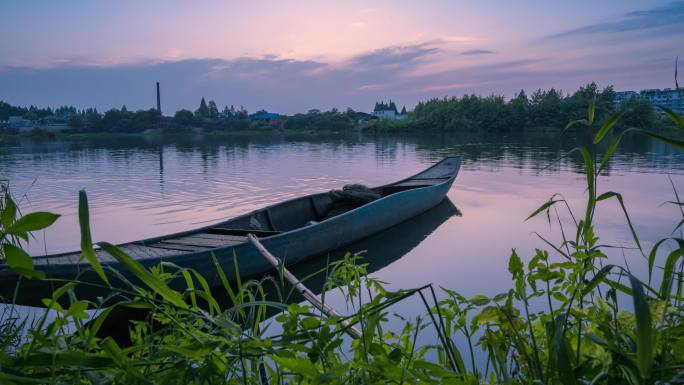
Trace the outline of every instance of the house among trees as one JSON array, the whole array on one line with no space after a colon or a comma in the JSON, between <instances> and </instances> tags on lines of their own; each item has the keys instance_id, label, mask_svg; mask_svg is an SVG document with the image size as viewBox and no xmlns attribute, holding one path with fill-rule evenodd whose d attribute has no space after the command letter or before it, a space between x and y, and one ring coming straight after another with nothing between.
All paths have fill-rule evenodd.
<instances>
[{"instance_id":1,"label":"house among trees","mask_svg":"<svg viewBox=\"0 0 684 385\"><path fill-rule=\"evenodd\" d=\"M391 99L387 104L382 101L378 103L376 102L372 115L382 119L387 119L400 120L406 118L407 114L405 106L402 108L401 112L398 112L396 105Z\"/></svg>"},{"instance_id":2,"label":"house among trees","mask_svg":"<svg viewBox=\"0 0 684 385\"><path fill-rule=\"evenodd\" d=\"M274 123L278 123L283 117L279 114L275 113L271 113L264 110L262 110L255 113L249 115L250 120L257 122Z\"/></svg>"},{"instance_id":3,"label":"house among trees","mask_svg":"<svg viewBox=\"0 0 684 385\"><path fill-rule=\"evenodd\" d=\"M668 108L673 111L679 113L684 113L684 92L678 89L665 88L666 89L646 89L638 92L632 91L627 91L615 92L614 103L618 105L624 102L627 102L633 99L643 100L649 102L655 109L656 113L663 113L661 109L654 107L661 105Z\"/></svg>"}]
</instances>

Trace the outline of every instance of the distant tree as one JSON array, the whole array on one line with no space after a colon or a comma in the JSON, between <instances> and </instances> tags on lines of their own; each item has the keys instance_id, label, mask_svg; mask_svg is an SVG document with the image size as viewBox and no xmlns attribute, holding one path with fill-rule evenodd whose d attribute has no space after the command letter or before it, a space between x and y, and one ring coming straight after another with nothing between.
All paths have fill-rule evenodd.
<instances>
[{"instance_id":1,"label":"distant tree","mask_svg":"<svg viewBox=\"0 0 684 385\"><path fill-rule=\"evenodd\" d=\"M85 129L89 131L96 131L101 129L102 116L98 112L96 109L87 109L83 115L83 120L85 124ZM75 114L71 116L76 116Z\"/></svg>"},{"instance_id":2,"label":"distant tree","mask_svg":"<svg viewBox=\"0 0 684 385\"><path fill-rule=\"evenodd\" d=\"M219 114L219 112L216 104L212 99L208 104L208 117L213 119L217 119Z\"/></svg>"},{"instance_id":3,"label":"distant tree","mask_svg":"<svg viewBox=\"0 0 684 385\"><path fill-rule=\"evenodd\" d=\"M403 115L407 114L407 111L405 106L403 106L401 112L402 116Z\"/></svg>"},{"instance_id":4,"label":"distant tree","mask_svg":"<svg viewBox=\"0 0 684 385\"><path fill-rule=\"evenodd\" d=\"M140 132L145 130L159 127L159 120L161 115L159 111L155 108L149 108L151 109L137 111L133 114L130 117L131 122L128 128L128 132Z\"/></svg>"},{"instance_id":5,"label":"distant tree","mask_svg":"<svg viewBox=\"0 0 684 385\"><path fill-rule=\"evenodd\" d=\"M204 97L202 97L199 108L195 111L195 115L198 117L205 118L209 117L209 109L206 102Z\"/></svg>"},{"instance_id":6,"label":"distant tree","mask_svg":"<svg viewBox=\"0 0 684 385\"><path fill-rule=\"evenodd\" d=\"M287 118L284 123L284 129L293 129L313 131L326 130L342 131L354 129L356 120L356 113L353 117L349 112L350 108L346 112L342 113L335 109L326 112L322 112L318 110L312 110L308 113L304 114L297 114Z\"/></svg>"},{"instance_id":7,"label":"distant tree","mask_svg":"<svg viewBox=\"0 0 684 385\"><path fill-rule=\"evenodd\" d=\"M358 114L352 108L348 107L345 111L345 113L344 114L350 119L354 121L356 121L358 118Z\"/></svg>"},{"instance_id":8,"label":"distant tree","mask_svg":"<svg viewBox=\"0 0 684 385\"><path fill-rule=\"evenodd\" d=\"M36 112L31 110L27 110L23 115L23 118L26 119L31 120L33 121L38 119L38 116Z\"/></svg>"},{"instance_id":9,"label":"distant tree","mask_svg":"<svg viewBox=\"0 0 684 385\"><path fill-rule=\"evenodd\" d=\"M83 119L78 115L73 115L68 118L68 126L74 129L79 130L83 127Z\"/></svg>"},{"instance_id":10,"label":"distant tree","mask_svg":"<svg viewBox=\"0 0 684 385\"><path fill-rule=\"evenodd\" d=\"M54 111L54 115L61 118L66 118L77 113L75 107L71 106L61 106Z\"/></svg>"},{"instance_id":11,"label":"distant tree","mask_svg":"<svg viewBox=\"0 0 684 385\"><path fill-rule=\"evenodd\" d=\"M651 103L647 100L639 98L631 98L619 104L619 109L622 115L619 121L620 126L625 127L631 127L651 129L657 124L657 116Z\"/></svg>"},{"instance_id":12,"label":"distant tree","mask_svg":"<svg viewBox=\"0 0 684 385\"><path fill-rule=\"evenodd\" d=\"M195 118L194 114L190 111L185 109L181 109L175 113L174 118L175 123L176 123L183 126L189 126L193 124Z\"/></svg>"},{"instance_id":13,"label":"distant tree","mask_svg":"<svg viewBox=\"0 0 684 385\"><path fill-rule=\"evenodd\" d=\"M529 101L524 89L521 89L519 93L515 96L516 99L529 103Z\"/></svg>"},{"instance_id":14,"label":"distant tree","mask_svg":"<svg viewBox=\"0 0 684 385\"><path fill-rule=\"evenodd\" d=\"M0 101L0 121L6 120L11 116L23 116L26 111L25 108L13 106L5 102Z\"/></svg>"},{"instance_id":15,"label":"distant tree","mask_svg":"<svg viewBox=\"0 0 684 385\"><path fill-rule=\"evenodd\" d=\"M249 114L247 110L242 106L240 106L235 112L235 114L234 114L237 120L245 120L249 119Z\"/></svg>"},{"instance_id":16,"label":"distant tree","mask_svg":"<svg viewBox=\"0 0 684 385\"><path fill-rule=\"evenodd\" d=\"M133 113L127 111L124 107L120 110L114 109L108 110L102 117L101 126L103 130L110 131L116 131L125 132L129 131L131 121Z\"/></svg>"},{"instance_id":17,"label":"distant tree","mask_svg":"<svg viewBox=\"0 0 684 385\"><path fill-rule=\"evenodd\" d=\"M225 106L222 112L223 118L228 119L233 119L235 115L235 110L233 106L230 107L230 108L227 106Z\"/></svg>"}]
</instances>

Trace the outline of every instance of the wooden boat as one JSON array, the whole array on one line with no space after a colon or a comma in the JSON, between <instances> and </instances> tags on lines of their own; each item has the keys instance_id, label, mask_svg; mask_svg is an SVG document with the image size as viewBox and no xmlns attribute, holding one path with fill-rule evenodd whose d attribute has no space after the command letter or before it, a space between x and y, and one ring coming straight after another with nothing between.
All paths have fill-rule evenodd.
<instances>
[{"instance_id":1,"label":"wooden boat","mask_svg":"<svg viewBox=\"0 0 684 385\"><path fill-rule=\"evenodd\" d=\"M330 216L330 212L335 204L334 195L328 192L296 198L266 207L214 225L179 233L122 244L118 247L147 267L169 262L184 268L194 269L204 276L211 285L222 285L211 254L217 258L228 278L260 276L273 269L246 238L249 233L256 235L264 246L288 265L300 263L312 257L347 245L405 221L439 204L450 188L460 168L461 157L448 157L422 172L397 182L373 188L380 198ZM77 277L81 283L76 288L78 299L91 299L108 294L108 289L87 284L102 282L81 258L80 252L33 257L35 268L45 272L49 279L72 280ZM41 299L49 296L53 289L59 286L54 280L21 280L17 291L18 276L0 265L0 297L7 302L15 296L15 303L33 306L42 306ZM137 283L134 276L103 250L96 250L96 255L106 270L113 267L127 279ZM172 287L183 288L183 281L179 279L171 283ZM114 286L125 284L112 275L110 280ZM239 274L236 270L234 258L237 262Z\"/></svg>"}]
</instances>

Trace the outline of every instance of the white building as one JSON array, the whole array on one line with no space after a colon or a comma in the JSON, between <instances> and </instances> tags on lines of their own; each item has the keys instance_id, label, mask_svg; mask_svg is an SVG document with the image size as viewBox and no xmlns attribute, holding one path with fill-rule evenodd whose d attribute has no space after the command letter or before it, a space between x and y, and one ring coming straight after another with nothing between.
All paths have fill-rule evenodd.
<instances>
[{"instance_id":1,"label":"white building","mask_svg":"<svg viewBox=\"0 0 684 385\"><path fill-rule=\"evenodd\" d=\"M10 128L22 130L34 128L35 126L34 122L28 119L26 119L21 116L10 116L8 117L7 126Z\"/></svg>"},{"instance_id":2,"label":"white building","mask_svg":"<svg viewBox=\"0 0 684 385\"><path fill-rule=\"evenodd\" d=\"M662 113L662 110L658 109L657 106L663 106L677 113L684 113L684 90L678 90L667 88L663 89L651 89L641 90L640 92L630 91L616 92L614 101L618 104L629 99L634 98L644 99L649 101L657 112Z\"/></svg>"},{"instance_id":3,"label":"white building","mask_svg":"<svg viewBox=\"0 0 684 385\"><path fill-rule=\"evenodd\" d=\"M376 102L372 115L382 119L387 119L400 120L405 119L407 115L406 109L407 108L403 107L401 112L398 112L396 106L394 102L390 100L388 104L382 102L378 103Z\"/></svg>"}]
</instances>

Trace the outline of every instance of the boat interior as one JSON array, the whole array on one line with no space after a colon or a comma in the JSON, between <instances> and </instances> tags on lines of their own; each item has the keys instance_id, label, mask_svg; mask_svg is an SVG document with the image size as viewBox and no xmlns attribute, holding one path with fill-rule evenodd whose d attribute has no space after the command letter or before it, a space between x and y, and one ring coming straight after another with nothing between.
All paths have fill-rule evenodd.
<instances>
[{"instance_id":1,"label":"boat interior","mask_svg":"<svg viewBox=\"0 0 684 385\"><path fill-rule=\"evenodd\" d=\"M118 247L135 259L159 258L232 246L247 242L247 234L251 233L260 238L275 235L320 222L371 202L376 199L407 190L440 184L451 178L458 170L460 163L457 158L448 158L434 166L410 178L391 184L374 188L367 188L361 193L366 197L376 195L368 200L348 199L339 200L333 192L339 190L302 197L264 208L209 227L189 232L119 245ZM33 257L34 264L41 265L78 263L82 253L79 252ZM116 260L103 250L97 249L96 254L99 260L104 263Z\"/></svg>"}]
</instances>

